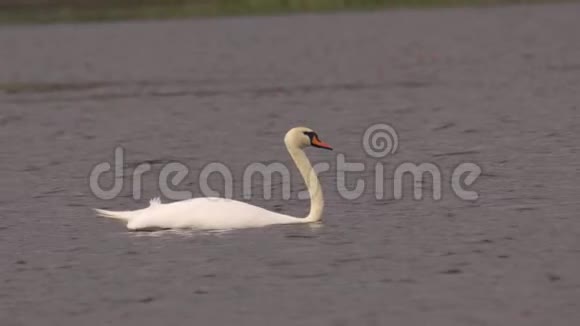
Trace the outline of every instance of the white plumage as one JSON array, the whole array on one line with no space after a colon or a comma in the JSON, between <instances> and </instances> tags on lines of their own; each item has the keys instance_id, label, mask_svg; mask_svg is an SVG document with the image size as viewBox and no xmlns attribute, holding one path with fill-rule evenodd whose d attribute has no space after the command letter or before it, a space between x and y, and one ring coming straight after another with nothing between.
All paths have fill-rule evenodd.
<instances>
[{"instance_id":1,"label":"white plumage","mask_svg":"<svg viewBox=\"0 0 580 326\"><path fill-rule=\"evenodd\" d=\"M121 220L127 222L127 228L131 230L174 229L188 228L204 230L214 230L262 227L275 224L309 223L319 221L322 216L324 203L322 191L315 172L302 148L309 146L331 149L330 146L320 141L315 133L310 128L298 127L290 130L286 135L284 140L288 151L293 159L305 182L311 196L311 207L308 216L300 218L269 211L265 209L235 200L209 197L192 199L164 204L157 198L151 199L149 207L132 211L111 211L99 209L94 209L99 216Z\"/></svg>"}]
</instances>

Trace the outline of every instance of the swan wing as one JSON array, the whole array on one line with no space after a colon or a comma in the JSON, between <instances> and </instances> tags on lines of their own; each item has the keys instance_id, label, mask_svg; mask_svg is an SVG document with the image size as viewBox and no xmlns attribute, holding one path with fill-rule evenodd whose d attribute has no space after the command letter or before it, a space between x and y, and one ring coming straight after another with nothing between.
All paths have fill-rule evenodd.
<instances>
[{"instance_id":1,"label":"swan wing","mask_svg":"<svg viewBox=\"0 0 580 326\"><path fill-rule=\"evenodd\" d=\"M149 203L150 203L150 207L151 206L161 205L162 203L160 197L155 197L151 199Z\"/></svg>"},{"instance_id":2,"label":"swan wing","mask_svg":"<svg viewBox=\"0 0 580 326\"><path fill-rule=\"evenodd\" d=\"M132 230L149 229L193 228L198 229L231 229L255 227L261 227L274 224L282 224L301 223L304 219L294 217L269 211L265 209L235 200L207 197L209 198L198 198L166 204L153 203L147 208L140 211L138 215L133 218L128 222L127 227Z\"/></svg>"}]
</instances>

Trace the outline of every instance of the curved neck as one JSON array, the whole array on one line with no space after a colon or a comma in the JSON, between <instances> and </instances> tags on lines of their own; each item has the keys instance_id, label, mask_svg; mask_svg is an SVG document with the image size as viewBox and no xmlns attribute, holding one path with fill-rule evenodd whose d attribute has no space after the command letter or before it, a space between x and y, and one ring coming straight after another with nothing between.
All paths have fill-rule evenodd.
<instances>
[{"instance_id":1,"label":"curved neck","mask_svg":"<svg viewBox=\"0 0 580 326\"><path fill-rule=\"evenodd\" d=\"M308 190L310 197L310 211L308 215L304 220L304 222L315 222L320 220L322 216L324 204L323 193L315 171L303 150L296 147L287 145L287 149L289 153L301 174Z\"/></svg>"}]
</instances>

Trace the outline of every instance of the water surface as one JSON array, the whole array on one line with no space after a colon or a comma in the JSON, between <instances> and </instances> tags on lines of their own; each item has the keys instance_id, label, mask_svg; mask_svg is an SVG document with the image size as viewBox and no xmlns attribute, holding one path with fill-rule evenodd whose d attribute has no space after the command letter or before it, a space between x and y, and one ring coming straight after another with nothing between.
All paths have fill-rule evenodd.
<instances>
[{"instance_id":1,"label":"water surface","mask_svg":"<svg viewBox=\"0 0 580 326\"><path fill-rule=\"evenodd\" d=\"M576 325L580 317L578 142L580 93L580 5L558 5L364 13L99 24L4 27L0 28L0 319L1 325L184 325L423 325ZM200 195L196 177L206 164L217 161L229 165L237 181L251 162L290 162L281 141L286 130L297 125L308 125L336 148L335 152L308 150L313 162L329 161L334 168L320 176L326 195L325 221L320 227L286 226L212 234L189 232L129 233L116 221L95 218L89 208L135 209L160 193L156 180L164 163L178 160L192 169L181 188ZM378 201L373 192L373 168L378 161L385 166L385 185L392 184L392 171L400 162L432 162L440 167L445 181L442 201L429 200L429 184L425 185L426 200L414 201L409 183L403 200L394 200L391 189ZM134 201L128 175L121 196L107 202L91 195L87 178L94 164L112 160L115 146L126 148L126 171L145 161L154 167L145 175L143 197ZM400 135L398 153L379 160L366 156L360 141L366 127L381 122L392 124ZM476 202L464 202L449 192L449 175L459 162L478 162L485 171L473 187L481 196ZM354 201L342 198L336 188L335 158L339 153L370 168L347 176L349 190L359 177L367 182L367 193ZM308 203L294 196L303 187L294 169L292 200L282 200L279 181L272 200L263 200L258 183L251 203L295 215L306 215ZM241 200L241 186L237 186L234 196Z\"/></svg>"}]
</instances>

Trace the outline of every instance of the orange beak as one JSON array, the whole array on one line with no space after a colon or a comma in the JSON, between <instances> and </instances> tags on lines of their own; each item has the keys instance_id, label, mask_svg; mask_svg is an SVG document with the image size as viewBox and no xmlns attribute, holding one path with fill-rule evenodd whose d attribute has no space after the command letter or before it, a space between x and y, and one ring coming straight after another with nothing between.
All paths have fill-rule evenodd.
<instances>
[{"instance_id":1,"label":"orange beak","mask_svg":"<svg viewBox=\"0 0 580 326\"><path fill-rule=\"evenodd\" d=\"M318 139L318 137L314 137L312 140L312 146L325 149L332 150L332 147L328 144Z\"/></svg>"}]
</instances>

